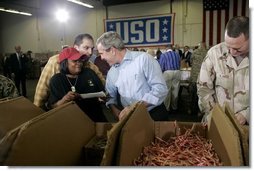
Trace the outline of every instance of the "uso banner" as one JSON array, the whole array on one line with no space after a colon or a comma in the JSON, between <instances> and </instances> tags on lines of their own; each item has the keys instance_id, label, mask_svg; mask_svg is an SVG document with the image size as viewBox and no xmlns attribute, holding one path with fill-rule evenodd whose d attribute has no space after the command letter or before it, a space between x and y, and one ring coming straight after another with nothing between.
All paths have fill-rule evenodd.
<instances>
[{"instance_id":1,"label":"uso banner","mask_svg":"<svg viewBox=\"0 0 254 171\"><path fill-rule=\"evenodd\" d=\"M157 46L164 45L173 44L173 34L174 14L167 14L169 15L164 15L144 17L127 18L115 19L111 19L105 20L105 25L106 31L115 31L120 34L124 42L127 47L140 46Z\"/></svg>"}]
</instances>

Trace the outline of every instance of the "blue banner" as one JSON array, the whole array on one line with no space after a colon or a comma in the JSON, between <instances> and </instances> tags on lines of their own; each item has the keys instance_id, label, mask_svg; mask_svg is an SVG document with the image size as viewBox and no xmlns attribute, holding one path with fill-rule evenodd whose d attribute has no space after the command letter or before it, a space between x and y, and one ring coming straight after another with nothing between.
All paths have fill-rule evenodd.
<instances>
[{"instance_id":1,"label":"blue banner","mask_svg":"<svg viewBox=\"0 0 254 171\"><path fill-rule=\"evenodd\" d=\"M173 34L174 14L170 14L168 15L164 15L144 17L127 18L115 19L111 19L105 20L105 25L106 31L115 31L120 34L124 42L127 47L142 46L157 46L164 45L173 44Z\"/></svg>"}]
</instances>

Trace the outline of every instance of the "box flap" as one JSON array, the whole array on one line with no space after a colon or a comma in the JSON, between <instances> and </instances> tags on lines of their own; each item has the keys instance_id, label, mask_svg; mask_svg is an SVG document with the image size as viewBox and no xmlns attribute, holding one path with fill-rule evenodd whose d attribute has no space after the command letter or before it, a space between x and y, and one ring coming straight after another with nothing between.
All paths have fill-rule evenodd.
<instances>
[{"instance_id":1,"label":"box flap","mask_svg":"<svg viewBox=\"0 0 254 171\"><path fill-rule=\"evenodd\" d=\"M122 120L118 121L108 133L107 136L107 142L104 153L103 158L101 164L101 166L105 166L116 165L117 159L118 161L118 156L117 152L119 139L120 133L122 129L122 128L131 116L133 113L138 104L139 103L136 103L125 109L126 115Z\"/></svg>"},{"instance_id":2,"label":"box flap","mask_svg":"<svg viewBox=\"0 0 254 171\"><path fill-rule=\"evenodd\" d=\"M44 112L41 108L37 107L30 101L22 96L13 99L2 101L0 104L0 139L5 136L6 133L11 130L22 124L27 121L43 113Z\"/></svg>"},{"instance_id":3,"label":"box flap","mask_svg":"<svg viewBox=\"0 0 254 171\"><path fill-rule=\"evenodd\" d=\"M133 165L133 160L139 156L142 151L143 147L149 145L154 139L154 122L150 116L145 106L141 103L139 103L132 115L126 123L122 129L119 141L119 154L118 158L117 165L124 166L128 166Z\"/></svg>"},{"instance_id":4,"label":"box flap","mask_svg":"<svg viewBox=\"0 0 254 171\"><path fill-rule=\"evenodd\" d=\"M19 127L18 131L18 135L15 140L10 150L4 163L5 165L26 166L52 166L75 165L79 165L82 149L85 144L95 135L95 123L91 121L89 117L85 115L81 109L74 103L70 102L41 115L25 123Z\"/></svg>"},{"instance_id":5,"label":"box flap","mask_svg":"<svg viewBox=\"0 0 254 171\"><path fill-rule=\"evenodd\" d=\"M228 166L239 166L243 165L242 150L241 152L240 141L239 136L237 131L229 119L219 106L220 105L216 104L213 109L212 112L211 121L208 126L208 139L211 139L212 141L213 146L220 158L223 162L223 165Z\"/></svg>"},{"instance_id":6,"label":"box flap","mask_svg":"<svg viewBox=\"0 0 254 171\"><path fill-rule=\"evenodd\" d=\"M226 103L224 107L225 107L225 112L226 114L233 124L238 132L240 137L241 145L243 153L244 160L244 164L247 166L249 166L249 125L241 125L234 116L233 112L230 108L228 104Z\"/></svg>"}]
</instances>

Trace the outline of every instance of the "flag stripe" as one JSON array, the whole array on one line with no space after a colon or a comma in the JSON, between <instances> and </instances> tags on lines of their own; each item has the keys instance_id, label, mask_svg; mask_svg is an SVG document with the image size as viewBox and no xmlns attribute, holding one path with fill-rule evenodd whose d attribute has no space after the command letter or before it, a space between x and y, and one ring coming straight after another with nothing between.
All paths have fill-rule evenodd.
<instances>
[{"instance_id":1,"label":"flag stripe","mask_svg":"<svg viewBox=\"0 0 254 171\"><path fill-rule=\"evenodd\" d=\"M234 0L233 3L233 16L237 16L238 6L238 2L237 1L239 0Z\"/></svg>"},{"instance_id":2,"label":"flag stripe","mask_svg":"<svg viewBox=\"0 0 254 171\"><path fill-rule=\"evenodd\" d=\"M241 0L243 1L242 4L242 8L241 15L244 16L245 15L246 1L247 0Z\"/></svg>"},{"instance_id":3,"label":"flag stripe","mask_svg":"<svg viewBox=\"0 0 254 171\"><path fill-rule=\"evenodd\" d=\"M213 44L213 22L210 22L213 21L213 11L210 11L209 20L210 21L209 25L210 25L209 32L209 44Z\"/></svg>"},{"instance_id":4,"label":"flag stripe","mask_svg":"<svg viewBox=\"0 0 254 171\"><path fill-rule=\"evenodd\" d=\"M221 38L220 40L221 36L220 33L221 35L221 10L218 10L217 13L217 21L218 19L217 24L218 22L217 27L217 42L221 42Z\"/></svg>"},{"instance_id":5,"label":"flag stripe","mask_svg":"<svg viewBox=\"0 0 254 171\"><path fill-rule=\"evenodd\" d=\"M226 12L227 11L223 10L221 12L221 28L220 37L220 41L217 42L221 42L222 41L222 37L224 37L225 27L226 23L225 19L226 15L225 17L226 13Z\"/></svg>"},{"instance_id":6,"label":"flag stripe","mask_svg":"<svg viewBox=\"0 0 254 171\"><path fill-rule=\"evenodd\" d=\"M213 20L210 21L213 21L213 33L212 44L216 44L217 40L217 28L218 24L217 19L218 19L217 14L217 10L216 10L212 12L214 13L213 14L212 17L213 15Z\"/></svg>"},{"instance_id":7,"label":"flag stripe","mask_svg":"<svg viewBox=\"0 0 254 171\"><path fill-rule=\"evenodd\" d=\"M209 25L210 21L209 19L210 13L209 11L206 11L206 21L208 22L205 23L206 27L205 33L206 35L206 44L209 45L209 39L210 41L209 36L209 31L206 30L209 30L210 24Z\"/></svg>"},{"instance_id":8,"label":"flag stripe","mask_svg":"<svg viewBox=\"0 0 254 171\"><path fill-rule=\"evenodd\" d=\"M225 27L229 19L235 16L249 16L249 1L247 0L229 0L229 2L228 6L221 7L222 2L226 2L226 0L218 0L212 1L208 0L205 0L202 2L206 1L206 7L204 4L203 19L203 27L202 40L210 47L223 41L224 41L224 37ZM212 3L216 2L215 5L213 4L212 8L208 8L212 6L208 4L212 2Z\"/></svg>"},{"instance_id":9,"label":"flag stripe","mask_svg":"<svg viewBox=\"0 0 254 171\"><path fill-rule=\"evenodd\" d=\"M205 33L206 28L206 24L203 24L202 38L202 42L205 42L206 38L206 33L205 35L206 31ZM203 17L203 23L206 23L206 17ZM204 9L203 12L203 16L206 16L206 13L205 15L206 11Z\"/></svg>"}]
</instances>

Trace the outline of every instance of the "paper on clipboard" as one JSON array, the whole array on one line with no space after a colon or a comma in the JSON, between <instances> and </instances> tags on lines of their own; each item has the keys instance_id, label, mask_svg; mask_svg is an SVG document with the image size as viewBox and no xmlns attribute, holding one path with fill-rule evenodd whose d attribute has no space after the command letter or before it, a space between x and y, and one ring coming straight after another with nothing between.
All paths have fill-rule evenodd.
<instances>
[{"instance_id":1,"label":"paper on clipboard","mask_svg":"<svg viewBox=\"0 0 254 171\"><path fill-rule=\"evenodd\" d=\"M106 97L106 94L102 91L99 92L91 93L80 94L81 98L85 99L88 98L102 97Z\"/></svg>"}]
</instances>

